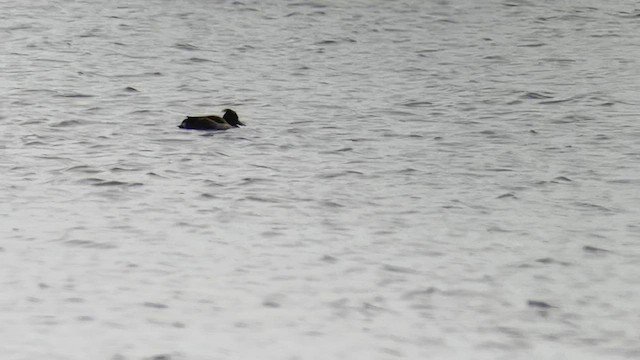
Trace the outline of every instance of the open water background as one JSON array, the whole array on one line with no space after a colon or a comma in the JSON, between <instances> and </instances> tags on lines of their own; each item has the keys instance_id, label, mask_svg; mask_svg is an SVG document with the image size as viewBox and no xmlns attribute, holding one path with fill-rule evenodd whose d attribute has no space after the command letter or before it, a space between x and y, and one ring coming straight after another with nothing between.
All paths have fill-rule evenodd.
<instances>
[{"instance_id":1,"label":"open water background","mask_svg":"<svg viewBox=\"0 0 640 360\"><path fill-rule=\"evenodd\" d=\"M1 359L198 359L571 359L640 358L640 102L640 9L636 1L417 1L206 1L202 0L64 1L1 1L0 8L0 353ZM249 126L218 134L177 129L184 114L218 113L225 107L234 108Z\"/></svg>"}]
</instances>

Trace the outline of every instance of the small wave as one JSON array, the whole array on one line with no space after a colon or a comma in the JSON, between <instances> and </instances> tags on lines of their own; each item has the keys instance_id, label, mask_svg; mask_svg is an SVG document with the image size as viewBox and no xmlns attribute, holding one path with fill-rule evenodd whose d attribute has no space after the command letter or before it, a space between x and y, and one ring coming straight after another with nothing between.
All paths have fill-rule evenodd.
<instances>
[{"instance_id":1,"label":"small wave","mask_svg":"<svg viewBox=\"0 0 640 360\"><path fill-rule=\"evenodd\" d=\"M279 171L279 169L275 168L275 167L263 165L257 164L249 164L250 166L258 168L267 169L275 171Z\"/></svg>"},{"instance_id":2,"label":"small wave","mask_svg":"<svg viewBox=\"0 0 640 360\"><path fill-rule=\"evenodd\" d=\"M160 175L154 172L147 172L146 175L153 177L163 178L167 178L167 177Z\"/></svg>"},{"instance_id":3,"label":"small wave","mask_svg":"<svg viewBox=\"0 0 640 360\"><path fill-rule=\"evenodd\" d=\"M34 28L33 24L25 23L21 24L5 27L0 27L0 30L3 31L9 32L14 31L31 29Z\"/></svg>"},{"instance_id":4,"label":"small wave","mask_svg":"<svg viewBox=\"0 0 640 360\"><path fill-rule=\"evenodd\" d=\"M615 15L621 18L629 18L631 19L636 18L640 18L640 10L635 10L635 12L620 12L617 14Z\"/></svg>"},{"instance_id":5,"label":"small wave","mask_svg":"<svg viewBox=\"0 0 640 360\"><path fill-rule=\"evenodd\" d=\"M83 33L78 35L78 37L82 38L86 38L97 37L101 36L101 33L99 29L95 29L95 28Z\"/></svg>"},{"instance_id":6,"label":"small wave","mask_svg":"<svg viewBox=\"0 0 640 360\"><path fill-rule=\"evenodd\" d=\"M125 187L134 186L141 186L144 184L137 182L128 182L113 180L106 180L99 178L86 178L81 181L81 182L90 184L90 185L103 187L101 186L121 186Z\"/></svg>"},{"instance_id":7,"label":"small wave","mask_svg":"<svg viewBox=\"0 0 640 360\"><path fill-rule=\"evenodd\" d=\"M616 184L631 184L640 185L640 179L615 179L613 180L607 181L607 183Z\"/></svg>"},{"instance_id":8,"label":"small wave","mask_svg":"<svg viewBox=\"0 0 640 360\"><path fill-rule=\"evenodd\" d=\"M46 145L50 145L46 143L41 141L31 141L29 142L25 142L24 145L27 146L35 146Z\"/></svg>"},{"instance_id":9,"label":"small wave","mask_svg":"<svg viewBox=\"0 0 640 360\"><path fill-rule=\"evenodd\" d=\"M520 98L527 99L549 99L553 98L553 96L545 95L540 93L532 92L527 92L521 96L520 97Z\"/></svg>"},{"instance_id":10,"label":"small wave","mask_svg":"<svg viewBox=\"0 0 640 360\"><path fill-rule=\"evenodd\" d=\"M175 43L173 47L181 50L192 51L200 50L200 48L194 45L187 43Z\"/></svg>"},{"instance_id":11,"label":"small wave","mask_svg":"<svg viewBox=\"0 0 640 360\"><path fill-rule=\"evenodd\" d=\"M590 37L595 38L617 38L621 37L621 35L617 33L608 32L606 33L598 34L594 34L590 35Z\"/></svg>"},{"instance_id":12,"label":"small wave","mask_svg":"<svg viewBox=\"0 0 640 360\"><path fill-rule=\"evenodd\" d=\"M142 186L143 184L144 183L134 182L125 182L117 181L111 180L113 181L102 181L104 182L93 184L96 186Z\"/></svg>"},{"instance_id":13,"label":"small wave","mask_svg":"<svg viewBox=\"0 0 640 360\"><path fill-rule=\"evenodd\" d=\"M544 62L556 63L563 64L574 63L578 60L563 58L544 58L540 60Z\"/></svg>"},{"instance_id":14,"label":"small wave","mask_svg":"<svg viewBox=\"0 0 640 360\"><path fill-rule=\"evenodd\" d=\"M126 78L137 77L156 76L161 76L165 75L161 72L145 72L143 73L121 74L113 75L113 77L118 78Z\"/></svg>"},{"instance_id":15,"label":"small wave","mask_svg":"<svg viewBox=\"0 0 640 360\"><path fill-rule=\"evenodd\" d=\"M62 127L68 127L75 126L81 124L81 122L76 120L64 120L57 123L50 125L53 127L57 127L55 128Z\"/></svg>"},{"instance_id":16,"label":"small wave","mask_svg":"<svg viewBox=\"0 0 640 360\"><path fill-rule=\"evenodd\" d=\"M139 110L134 110L128 113L132 115L139 114L143 114L154 113L155 111L156 110L144 109L137 109Z\"/></svg>"},{"instance_id":17,"label":"small wave","mask_svg":"<svg viewBox=\"0 0 640 360\"><path fill-rule=\"evenodd\" d=\"M40 59L36 59L36 61L41 62L60 63L66 64L71 63L71 61L60 59L42 58L38 58Z\"/></svg>"},{"instance_id":18,"label":"small wave","mask_svg":"<svg viewBox=\"0 0 640 360\"><path fill-rule=\"evenodd\" d=\"M549 257L544 258L536 259L535 262L536 262L547 265L550 264L556 264L564 266L568 266L572 264L571 263L557 260L554 259Z\"/></svg>"},{"instance_id":19,"label":"small wave","mask_svg":"<svg viewBox=\"0 0 640 360\"><path fill-rule=\"evenodd\" d=\"M213 62L212 60L203 58L195 57L191 57L193 58L189 58L188 61L196 63Z\"/></svg>"},{"instance_id":20,"label":"small wave","mask_svg":"<svg viewBox=\"0 0 640 360\"><path fill-rule=\"evenodd\" d=\"M302 7L321 8L325 8L329 6L327 5L322 3L314 2L296 2L298 3L292 3L287 5L290 7Z\"/></svg>"},{"instance_id":21,"label":"small wave","mask_svg":"<svg viewBox=\"0 0 640 360\"><path fill-rule=\"evenodd\" d=\"M386 32L399 33L404 33L411 32L411 30L402 28L396 28L386 27L382 29L382 30ZM395 42L397 42L396 40Z\"/></svg>"},{"instance_id":22,"label":"small wave","mask_svg":"<svg viewBox=\"0 0 640 360\"><path fill-rule=\"evenodd\" d=\"M364 173L357 171L351 170L347 170L349 171L344 171L331 173L323 174L319 175L319 177L327 179L331 178L335 178L344 176L355 175L364 175Z\"/></svg>"},{"instance_id":23,"label":"small wave","mask_svg":"<svg viewBox=\"0 0 640 360\"><path fill-rule=\"evenodd\" d=\"M612 210L606 207L599 205L591 203L583 202L576 202L574 204L580 207L597 210L605 212L611 212Z\"/></svg>"},{"instance_id":24,"label":"small wave","mask_svg":"<svg viewBox=\"0 0 640 360\"><path fill-rule=\"evenodd\" d=\"M240 46L236 48L235 49L239 51L244 52L255 49L255 47L247 44Z\"/></svg>"},{"instance_id":25,"label":"small wave","mask_svg":"<svg viewBox=\"0 0 640 360\"><path fill-rule=\"evenodd\" d=\"M355 39L349 38L341 38L343 39L338 39L336 40L332 39L319 41L314 44L317 45L332 45L340 43L345 43L343 42L350 43L355 43L356 41Z\"/></svg>"},{"instance_id":26,"label":"small wave","mask_svg":"<svg viewBox=\"0 0 640 360\"><path fill-rule=\"evenodd\" d=\"M335 150L331 150L319 152L322 154L337 154L345 152L353 151L353 148L349 147L343 147L345 148L340 148Z\"/></svg>"},{"instance_id":27,"label":"small wave","mask_svg":"<svg viewBox=\"0 0 640 360\"><path fill-rule=\"evenodd\" d=\"M551 182L560 183L572 182L572 180L571 179L564 176L557 176L559 177L555 177Z\"/></svg>"},{"instance_id":28,"label":"small wave","mask_svg":"<svg viewBox=\"0 0 640 360\"><path fill-rule=\"evenodd\" d=\"M488 60L504 61L504 62L508 61L508 59L502 56L498 55L490 55L483 57L483 59Z\"/></svg>"},{"instance_id":29,"label":"small wave","mask_svg":"<svg viewBox=\"0 0 640 360\"><path fill-rule=\"evenodd\" d=\"M610 251L605 249L587 245L582 247L583 250L590 253L595 253L602 254L610 252Z\"/></svg>"},{"instance_id":30,"label":"small wave","mask_svg":"<svg viewBox=\"0 0 640 360\"><path fill-rule=\"evenodd\" d=\"M250 195L246 197L245 196L244 200L249 200L258 202L271 203L279 203L280 201L276 199L263 197L252 195Z\"/></svg>"},{"instance_id":31,"label":"small wave","mask_svg":"<svg viewBox=\"0 0 640 360\"><path fill-rule=\"evenodd\" d=\"M142 305L142 306L151 308L160 309L168 308L168 306L164 304L161 303L145 302ZM160 355L152 357L152 359L170 359L170 357L168 357L165 355Z\"/></svg>"},{"instance_id":32,"label":"small wave","mask_svg":"<svg viewBox=\"0 0 640 360\"><path fill-rule=\"evenodd\" d=\"M101 171L103 170L99 170L87 165L78 165L66 169L63 171L68 172L78 172L90 174L103 172Z\"/></svg>"},{"instance_id":33,"label":"small wave","mask_svg":"<svg viewBox=\"0 0 640 360\"><path fill-rule=\"evenodd\" d=\"M244 8L240 8L239 11L248 12L253 12L257 13L261 11L257 8L253 7L246 7L246 4L239 2L234 2L234 4L239 5L245 6ZM266 15L265 18L267 18Z\"/></svg>"},{"instance_id":34,"label":"small wave","mask_svg":"<svg viewBox=\"0 0 640 360\"><path fill-rule=\"evenodd\" d=\"M528 44L516 45L519 47L541 47L547 45L544 43L532 43Z\"/></svg>"},{"instance_id":35,"label":"small wave","mask_svg":"<svg viewBox=\"0 0 640 360\"><path fill-rule=\"evenodd\" d=\"M102 249L112 249L117 248L117 246L112 244L100 242L96 242L87 240L69 240L64 242L65 245L70 246L87 248Z\"/></svg>"},{"instance_id":36,"label":"small wave","mask_svg":"<svg viewBox=\"0 0 640 360\"><path fill-rule=\"evenodd\" d=\"M414 274L418 273L418 271L412 268L395 265L386 264L382 266L382 269L389 272L399 273Z\"/></svg>"},{"instance_id":37,"label":"small wave","mask_svg":"<svg viewBox=\"0 0 640 360\"><path fill-rule=\"evenodd\" d=\"M114 167L109 170L112 172L133 172L138 171L141 169L139 168L126 168L118 167Z\"/></svg>"},{"instance_id":38,"label":"small wave","mask_svg":"<svg viewBox=\"0 0 640 360\"><path fill-rule=\"evenodd\" d=\"M528 300L527 303L529 307L541 309L550 309L555 307L551 305L546 302L537 300Z\"/></svg>"},{"instance_id":39,"label":"small wave","mask_svg":"<svg viewBox=\"0 0 640 360\"><path fill-rule=\"evenodd\" d=\"M493 172L510 172L514 171L513 169L503 168L488 168L485 170Z\"/></svg>"},{"instance_id":40,"label":"small wave","mask_svg":"<svg viewBox=\"0 0 640 360\"><path fill-rule=\"evenodd\" d=\"M244 178L240 184L241 185L243 186L251 184L260 183L269 183L273 182L273 180L265 178Z\"/></svg>"},{"instance_id":41,"label":"small wave","mask_svg":"<svg viewBox=\"0 0 640 360\"><path fill-rule=\"evenodd\" d=\"M424 49L416 51L416 53L421 54L425 54L430 53L442 51L439 49Z\"/></svg>"},{"instance_id":42,"label":"small wave","mask_svg":"<svg viewBox=\"0 0 640 360\"><path fill-rule=\"evenodd\" d=\"M574 100L574 98L568 98L564 99L552 100L545 101L541 101L540 104L549 105L562 103L569 102Z\"/></svg>"},{"instance_id":43,"label":"small wave","mask_svg":"<svg viewBox=\"0 0 640 360\"><path fill-rule=\"evenodd\" d=\"M561 118L552 120L551 123L556 124L565 124L576 123L585 121L592 120L592 118L586 116L576 115L569 115Z\"/></svg>"},{"instance_id":44,"label":"small wave","mask_svg":"<svg viewBox=\"0 0 640 360\"><path fill-rule=\"evenodd\" d=\"M335 40L324 40L322 41L316 42L315 45L325 45L336 44L339 42Z\"/></svg>"},{"instance_id":45,"label":"small wave","mask_svg":"<svg viewBox=\"0 0 640 360\"><path fill-rule=\"evenodd\" d=\"M328 200L323 200L325 201L321 201L321 205L331 208L341 208L345 206L337 202Z\"/></svg>"},{"instance_id":46,"label":"small wave","mask_svg":"<svg viewBox=\"0 0 640 360\"><path fill-rule=\"evenodd\" d=\"M71 98L87 98L96 97L93 95L89 94L70 92L72 93L59 93L53 96L56 96L54 97Z\"/></svg>"},{"instance_id":47,"label":"small wave","mask_svg":"<svg viewBox=\"0 0 640 360\"><path fill-rule=\"evenodd\" d=\"M512 193L506 193L501 195L500 195L496 198L499 199L518 199L516 195Z\"/></svg>"},{"instance_id":48,"label":"small wave","mask_svg":"<svg viewBox=\"0 0 640 360\"><path fill-rule=\"evenodd\" d=\"M401 105L408 107L425 107L433 105L433 103L428 101L413 101L405 103L404 103Z\"/></svg>"}]
</instances>

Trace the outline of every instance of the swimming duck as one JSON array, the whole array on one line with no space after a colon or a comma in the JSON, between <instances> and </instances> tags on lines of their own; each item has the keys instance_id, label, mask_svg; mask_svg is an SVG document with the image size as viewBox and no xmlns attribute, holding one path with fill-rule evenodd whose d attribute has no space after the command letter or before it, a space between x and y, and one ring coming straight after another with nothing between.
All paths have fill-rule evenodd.
<instances>
[{"instance_id":1,"label":"swimming duck","mask_svg":"<svg viewBox=\"0 0 640 360\"><path fill-rule=\"evenodd\" d=\"M223 109L223 117L215 115L187 116L178 127L184 129L207 130L226 130L234 127L245 126L245 123L240 122L236 112L230 109Z\"/></svg>"}]
</instances>

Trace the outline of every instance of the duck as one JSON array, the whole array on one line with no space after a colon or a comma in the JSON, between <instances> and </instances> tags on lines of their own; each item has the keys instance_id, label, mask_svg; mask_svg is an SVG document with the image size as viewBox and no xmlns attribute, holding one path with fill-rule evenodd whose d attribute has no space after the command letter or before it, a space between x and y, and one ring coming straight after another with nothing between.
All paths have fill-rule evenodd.
<instances>
[{"instance_id":1,"label":"duck","mask_svg":"<svg viewBox=\"0 0 640 360\"><path fill-rule=\"evenodd\" d=\"M222 117L215 115L209 115L187 116L178 127L183 129L206 130L227 130L235 127L244 126L246 125L240 121L236 112L230 109L224 109Z\"/></svg>"}]
</instances>

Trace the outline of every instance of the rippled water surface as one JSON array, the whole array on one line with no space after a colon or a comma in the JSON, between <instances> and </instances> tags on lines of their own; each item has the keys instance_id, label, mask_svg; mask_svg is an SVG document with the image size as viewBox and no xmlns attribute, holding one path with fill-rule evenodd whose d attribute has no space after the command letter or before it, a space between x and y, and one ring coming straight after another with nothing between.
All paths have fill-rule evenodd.
<instances>
[{"instance_id":1,"label":"rippled water surface","mask_svg":"<svg viewBox=\"0 0 640 360\"><path fill-rule=\"evenodd\" d=\"M583 359L640 358L640 125L640 10L636 2L555 1L203 1L0 1L0 339L1 359L207 360L212 359ZM215 133L177 129L185 114L219 113L225 108L234 108L248 127Z\"/></svg>"}]
</instances>

